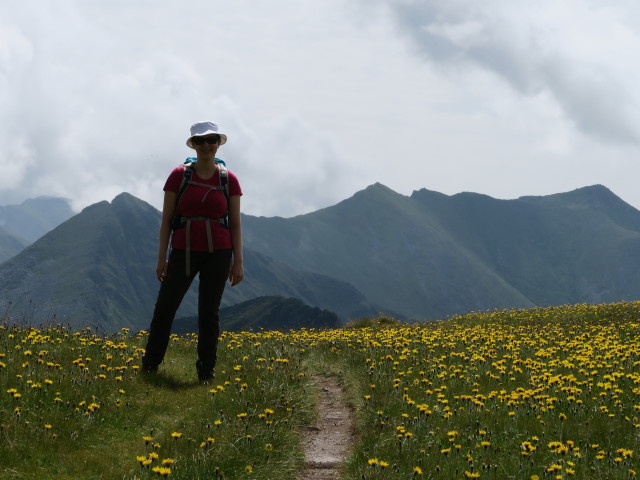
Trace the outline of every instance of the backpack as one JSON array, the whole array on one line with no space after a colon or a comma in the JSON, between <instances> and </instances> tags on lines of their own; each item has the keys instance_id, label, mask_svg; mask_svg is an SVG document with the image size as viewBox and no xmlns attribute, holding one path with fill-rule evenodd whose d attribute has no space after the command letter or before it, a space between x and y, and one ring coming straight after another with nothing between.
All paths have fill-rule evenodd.
<instances>
[{"instance_id":1,"label":"backpack","mask_svg":"<svg viewBox=\"0 0 640 480\"><path fill-rule=\"evenodd\" d=\"M222 190L228 205L229 197L228 173L225 162L219 158L215 158L215 162L218 167L219 182L219 186L213 186L193 181L192 180L196 158L188 157L183 164L185 166L182 180L177 194L176 203L176 209L181 197L189 185L197 185L206 187L212 190ZM176 210L172 224L172 230L179 228L185 224L187 217L181 217ZM222 224L226 228L228 228L228 209L224 216L217 219L210 218Z\"/></svg>"},{"instance_id":2,"label":"backpack","mask_svg":"<svg viewBox=\"0 0 640 480\"><path fill-rule=\"evenodd\" d=\"M209 252L213 253L213 244L211 234L211 222L216 222L228 229L228 210L229 194L228 173L225 162L221 159L215 158L216 165L218 166L219 186L213 186L198 182L192 180L196 158L188 157L183 164L185 166L182 181L178 191L176 202L176 210L171 225L172 231L186 226L186 275L190 276L190 227L192 221L206 221L206 228ZM180 215L178 209L179 200L190 184L207 187L211 190L221 190L224 194L227 205L227 210L223 216L218 218L208 217L185 217Z\"/></svg>"}]
</instances>

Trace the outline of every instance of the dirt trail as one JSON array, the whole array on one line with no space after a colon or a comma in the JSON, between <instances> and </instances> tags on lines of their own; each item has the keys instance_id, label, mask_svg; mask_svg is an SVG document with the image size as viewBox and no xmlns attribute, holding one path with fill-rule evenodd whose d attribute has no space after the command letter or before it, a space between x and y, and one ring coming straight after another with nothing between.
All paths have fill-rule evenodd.
<instances>
[{"instance_id":1,"label":"dirt trail","mask_svg":"<svg viewBox=\"0 0 640 480\"><path fill-rule=\"evenodd\" d=\"M298 476L298 480L336 480L340 478L340 470L342 462L346 457L353 442L355 434L354 415L351 407L346 403L344 391L335 377L318 375L314 379L318 391L317 418L316 423L305 428L303 441L306 469Z\"/></svg>"}]
</instances>

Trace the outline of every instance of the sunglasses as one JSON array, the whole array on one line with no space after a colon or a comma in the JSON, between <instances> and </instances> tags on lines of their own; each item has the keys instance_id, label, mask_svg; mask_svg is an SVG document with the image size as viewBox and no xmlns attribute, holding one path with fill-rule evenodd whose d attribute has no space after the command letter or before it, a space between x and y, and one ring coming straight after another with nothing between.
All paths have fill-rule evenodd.
<instances>
[{"instance_id":1,"label":"sunglasses","mask_svg":"<svg viewBox=\"0 0 640 480\"><path fill-rule=\"evenodd\" d=\"M197 145L202 145L206 143L211 144L217 144L221 138L217 135L213 135L211 136L206 136L208 137L200 136L196 136L192 138L192 142Z\"/></svg>"}]
</instances>

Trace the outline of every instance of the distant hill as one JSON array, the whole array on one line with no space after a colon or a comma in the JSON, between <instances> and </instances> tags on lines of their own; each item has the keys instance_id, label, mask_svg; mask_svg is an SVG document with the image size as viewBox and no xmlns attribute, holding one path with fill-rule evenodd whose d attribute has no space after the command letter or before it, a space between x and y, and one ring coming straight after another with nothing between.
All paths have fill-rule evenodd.
<instances>
[{"instance_id":1,"label":"distant hill","mask_svg":"<svg viewBox=\"0 0 640 480\"><path fill-rule=\"evenodd\" d=\"M160 212L150 205L126 193L118 196L110 203L105 201L88 207L53 230L12 258L0 265L0 311L8 311L11 317L36 323L49 320L55 315L55 321L68 322L76 326L91 325L107 331L113 331L123 327L145 329L149 325L159 285L155 276L155 265L157 252L157 234L160 221ZM222 305L230 305L260 296L282 294L347 315L362 315L375 311L362 294L345 282L315 273L304 272L278 262L249 248L245 250L246 281L236 288L227 288ZM196 314L197 300L192 287L177 315L187 316Z\"/></svg>"},{"instance_id":2,"label":"distant hill","mask_svg":"<svg viewBox=\"0 0 640 480\"><path fill-rule=\"evenodd\" d=\"M268 330L283 330L303 328L336 328L341 324L337 315L332 312L309 306L297 299L277 296L263 296L221 309L220 315L222 329L230 331L257 330L263 329ZM178 319L174 322L173 333L184 333L197 332L198 318L193 317Z\"/></svg>"},{"instance_id":3,"label":"distant hill","mask_svg":"<svg viewBox=\"0 0 640 480\"><path fill-rule=\"evenodd\" d=\"M32 199L27 199L22 204L16 205L8 205L0 206L0 226L6 231L29 242L33 242L54 228L73 216L74 214L67 199L56 197L46 197L45 196Z\"/></svg>"},{"instance_id":4,"label":"distant hill","mask_svg":"<svg viewBox=\"0 0 640 480\"><path fill-rule=\"evenodd\" d=\"M22 238L7 231L0 227L0 263L12 257L26 247L30 242Z\"/></svg>"},{"instance_id":5,"label":"distant hill","mask_svg":"<svg viewBox=\"0 0 640 480\"><path fill-rule=\"evenodd\" d=\"M367 297L391 310L413 319L435 319L469 311L511 307L525 307L587 302L603 302L640 299L640 269L636 268L640 255L640 212L624 202L603 186L586 187L572 192L541 197L525 197L514 200L498 200L484 195L465 193L449 196L423 189L407 198L380 184L375 184L334 206L292 218L243 217L247 246L286 263L308 271L333 275L353 285Z\"/></svg>"}]
</instances>

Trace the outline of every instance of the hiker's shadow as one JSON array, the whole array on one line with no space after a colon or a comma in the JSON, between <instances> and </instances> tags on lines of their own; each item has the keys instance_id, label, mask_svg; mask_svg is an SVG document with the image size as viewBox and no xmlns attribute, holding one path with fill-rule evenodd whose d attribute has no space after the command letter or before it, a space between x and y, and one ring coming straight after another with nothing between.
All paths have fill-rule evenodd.
<instances>
[{"instance_id":1,"label":"hiker's shadow","mask_svg":"<svg viewBox=\"0 0 640 480\"><path fill-rule=\"evenodd\" d=\"M151 374L144 373L140 375L141 381L151 386L175 391L193 389L201 386L201 384L198 380L194 380L176 377L163 372L155 372Z\"/></svg>"}]
</instances>

